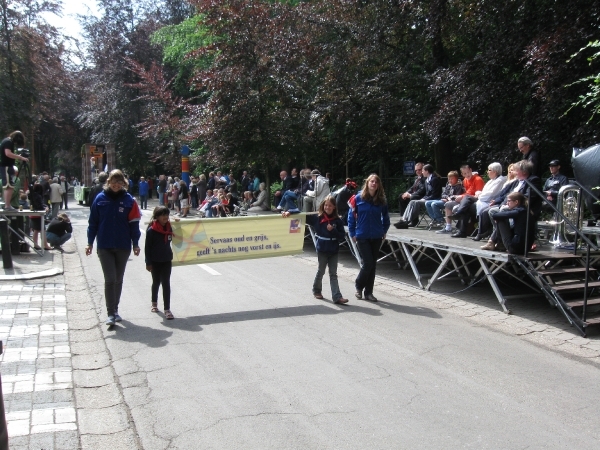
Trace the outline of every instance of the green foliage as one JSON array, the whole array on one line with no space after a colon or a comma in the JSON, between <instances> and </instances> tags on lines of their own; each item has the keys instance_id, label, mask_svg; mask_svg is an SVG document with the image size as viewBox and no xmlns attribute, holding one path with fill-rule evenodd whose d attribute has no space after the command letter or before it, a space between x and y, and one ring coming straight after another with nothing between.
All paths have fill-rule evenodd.
<instances>
[{"instance_id":1,"label":"green foliage","mask_svg":"<svg viewBox=\"0 0 600 450\"><path fill-rule=\"evenodd\" d=\"M210 44L212 40L207 28L203 23L203 16L196 15L186 19L179 24L166 26L156 31L151 37L151 42L161 46L163 50L163 63L181 70L205 66L209 64L208 60L197 59L188 57L190 54L203 47Z\"/></svg>"},{"instance_id":2,"label":"green foliage","mask_svg":"<svg viewBox=\"0 0 600 450\"><path fill-rule=\"evenodd\" d=\"M572 86L578 84L584 84L589 90L583 94L579 95L578 100L574 102L567 112L575 107L590 108L591 110L591 115L588 120L588 123L592 122L596 114L600 113L600 73L584 77L573 83L566 86ZM570 58L572 59L576 57L590 49L596 49L600 48L600 40L589 42L589 43ZM586 59L591 67L600 56L600 51L597 51Z\"/></svg>"}]
</instances>

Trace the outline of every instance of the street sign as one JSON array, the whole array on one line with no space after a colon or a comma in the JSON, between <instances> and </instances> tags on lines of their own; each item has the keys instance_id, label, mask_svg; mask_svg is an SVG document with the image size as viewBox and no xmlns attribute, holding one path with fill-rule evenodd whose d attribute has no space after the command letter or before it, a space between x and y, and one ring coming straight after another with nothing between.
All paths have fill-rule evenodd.
<instances>
[{"instance_id":1,"label":"street sign","mask_svg":"<svg viewBox=\"0 0 600 450\"><path fill-rule=\"evenodd\" d=\"M415 161L405 161L403 164L403 175L413 175L415 172Z\"/></svg>"}]
</instances>

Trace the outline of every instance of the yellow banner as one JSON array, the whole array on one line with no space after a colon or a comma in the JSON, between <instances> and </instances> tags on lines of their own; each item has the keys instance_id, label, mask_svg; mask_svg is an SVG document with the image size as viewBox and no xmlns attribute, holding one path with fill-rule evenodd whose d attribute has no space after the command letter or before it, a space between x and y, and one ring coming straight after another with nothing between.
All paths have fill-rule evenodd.
<instances>
[{"instance_id":1,"label":"yellow banner","mask_svg":"<svg viewBox=\"0 0 600 450\"><path fill-rule=\"evenodd\" d=\"M172 242L173 256L173 266L271 257L297 254L302 252L304 237L305 214L297 214L287 218L283 218L278 215L201 219L190 221L171 222L174 234Z\"/></svg>"}]
</instances>

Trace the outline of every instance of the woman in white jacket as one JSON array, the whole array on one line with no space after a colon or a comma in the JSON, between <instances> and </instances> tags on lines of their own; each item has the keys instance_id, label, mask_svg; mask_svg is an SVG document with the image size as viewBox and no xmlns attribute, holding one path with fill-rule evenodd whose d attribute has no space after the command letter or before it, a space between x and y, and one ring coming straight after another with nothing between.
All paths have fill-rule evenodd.
<instances>
[{"instance_id":1,"label":"woman in white jacket","mask_svg":"<svg viewBox=\"0 0 600 450\"><path fill-rule=\"evenodd\" d=\"M313 190L308 190L304 199L304 211L309 212L314 211L328 195L330 195L329 179L321 175L319 171L315 169L311 172L312 180Z\"/></svg>"}]
</instances>

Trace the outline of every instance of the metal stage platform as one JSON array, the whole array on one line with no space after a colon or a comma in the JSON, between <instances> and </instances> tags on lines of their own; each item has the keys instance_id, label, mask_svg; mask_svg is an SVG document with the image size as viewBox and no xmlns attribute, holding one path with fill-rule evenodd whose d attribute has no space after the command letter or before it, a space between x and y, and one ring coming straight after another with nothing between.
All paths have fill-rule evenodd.
<instances>
[{"instance_id":1,"label":"metal stage platform","mask_svg":"<svg viewBox=\"0 0 600 450\"><path fill-rule=\"evenodd\" d=\"M600 324L600 319L582 320L578 314L574 314L568 301L557 297L556 291L572 291L583 287L583 280L577 280L579 284L563 279L568 275L583 272L585 255L580 253L573 255L573 251L556 249L551 245L547 244L526 257L511 255L505 252L487 251L480 248L486 241L474 241L469 238L453 238L448 234L440 234L421 228L413 228L398 230L392 226L389 230L382 248L383 255L379 261L393 258L401 269L411 269L420 288L429 290L434 283L449 277L458 277L466 287L487 280L492 288L503 311L511 314L506 301L529 297L534 293L545 296L553 307L557 307L574 326L584 335L586 326ZM506 277L525 288L521 295L504 295L496 278L501 276ZM597 276L588 282L590 290L600 286ZM599 260L600 254L596 251L592 256L592 266ZM422 270L432 270L433 266L433 273L423 273ZM600 227L593 230L590 234L600 231ZM558 279L556 286L551 276ZM591 269L594 275L596 269ZM593 274L585 272L586 276ZM592 301L590 305L597 304Z\"/></svg>"}]
</instances>

